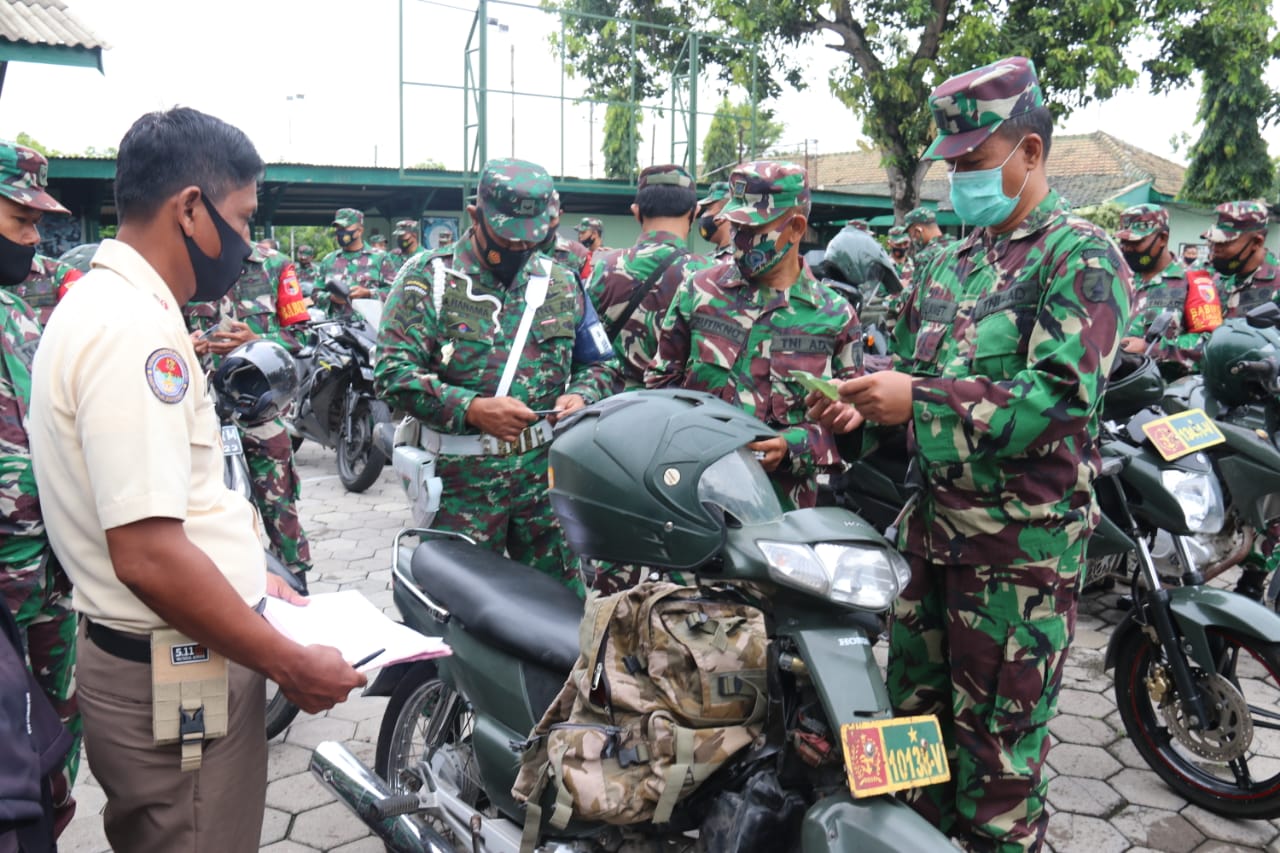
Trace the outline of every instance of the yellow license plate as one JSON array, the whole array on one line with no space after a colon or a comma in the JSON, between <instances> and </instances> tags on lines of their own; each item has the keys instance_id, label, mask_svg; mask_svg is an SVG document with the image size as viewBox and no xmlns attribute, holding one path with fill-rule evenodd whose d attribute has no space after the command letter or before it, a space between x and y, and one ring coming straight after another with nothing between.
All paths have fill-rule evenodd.
<instances>
[{"instance_id":1,"label":"yellow license plate","mask_svg":"<svg viewBox=\"0 0 1280 853\"><path fill-rule=\"evenodd\" d=\"M944 782L950 779L949 765L937 718L933 714L846 724L841 727L841 737L850 791L855 798L872 796Z\"/></svg>"},{"instance_id":2,"label":"yellow license plate","mask_svg":"<svg viewBox=\"0 0 1280 853\"><path fill-rule=\"evenodd\" d=\"M1190 409L1185 411L1148 422L1142 425L1142 430L1155 448L1166 461L1172 461L1202 449L1224 443L1226 438L1202 409Z\"/></svg>"}]
</instances>

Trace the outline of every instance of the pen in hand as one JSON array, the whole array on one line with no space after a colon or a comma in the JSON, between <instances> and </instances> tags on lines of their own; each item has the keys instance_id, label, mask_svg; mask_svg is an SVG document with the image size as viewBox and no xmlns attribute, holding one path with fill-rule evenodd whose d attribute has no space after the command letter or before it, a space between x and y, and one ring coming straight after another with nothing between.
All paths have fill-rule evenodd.
<instances>
[{"instance_id":1,"label":"pen in hand","mask_svg":"<svg viewBox=\"0 0 1280 853\"><path fill-rule=\"evenodd\" d=\"M352 669L358 669L370 662L385 652L386 648L381 648L364 657L352 665Z\"/></svg>"}]
</instances>

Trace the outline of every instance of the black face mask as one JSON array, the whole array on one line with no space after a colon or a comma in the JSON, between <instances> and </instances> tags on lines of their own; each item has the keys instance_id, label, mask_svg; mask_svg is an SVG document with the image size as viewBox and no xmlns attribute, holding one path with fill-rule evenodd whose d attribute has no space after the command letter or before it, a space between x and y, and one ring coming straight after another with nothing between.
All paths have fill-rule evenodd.
<instances>
[{"instance_id":1,"label":"black face mask","mask_svg":"<svg viewBox=\"0 0 1280 853\"><path fill-rule=\"evenodd\" d=\"M1140 274L1149 272L1154 269L1163 255L1167 244L1161 244L1157 238L1144 250L1122 250L1122 254L1131 270Z\"/></svg>"},{"instance_id":2,"label":"black face mask","mask_svg":"<svg viewBox=\"0 0 1280 853\"><path fill-rule=\"evenodd\" d=\"M192 302L213 302L221 299L234 285L241 274L244 264L252 252L250 245L221 216L206 196L202 194L202 200L218 232L221 248L218 257L211 257L205 254L192 238L182 233L196 280L196 287Z\"/></svg>"},{"instance_id":3,"label":"black face mask","mask_svg":"<svg viewBox=\"0 0 1280 853\"><path fill-rule=\"evenodd\" d=\"M582 244L589 250L594 249L598 240L594 237L587 237L581 239Z\"/></svg>"},{"instance_id":4,"label":"black face mask","mask_svg":"<svg viewBox=\"0 0 1280 853\"><path fill-rule=\"evenodd\" d=\"M410 252L414 244L414 237L403 236L397 239L398 247L404 252Z\"/></svg>"},{"instance_id":5,"label":"black face mask","mask_svg":"<svg viewBox=\"0 0 1280 853\"><path fill-rule=\"evenodd\" d=\"M1247 241L1234 256L1228 258L1215 254L1211 259L1211 264L1215 271L1221 275L1228 276L1237 274L1243 265L1245 255L1253 251L1255 245L1253 241Z\"/></svg>"},{"instance_id":6,"label":"black face mask","mask_svg":"<svg viewBox=\"0 0 1280 853\"><path fill-rule=\"evenodd\" d=\"M705 240L710 241L712 240L717 229L714 214L708 214L698 218L697 222L699 235Z\"/></svg>"},{"instance_id":7,"label":"black face mask","mask_svg":"<svg viewBox=\"0 0 1280 853\"><path fill-rule=\"evenodd\" d=\"M537 250L536 246L530 249L518 250L506 249L497 245L496 239L482 219L482 225L478 230L484 233L485 247L477 245L483 262L503 284L510 285L520 271Z\"/></svg>"},{"instance_id":8,"label":"black face mask","mask_svg":"<svg viewBox=\"0 0 1280 853\"><path fill-rule=\"evenodd\" d=\"M35 246L24 246L0 235L0 285L7 286L19 284L25 280L31 273L31 267L36 251Z\"/></svg>"}]
</instances>

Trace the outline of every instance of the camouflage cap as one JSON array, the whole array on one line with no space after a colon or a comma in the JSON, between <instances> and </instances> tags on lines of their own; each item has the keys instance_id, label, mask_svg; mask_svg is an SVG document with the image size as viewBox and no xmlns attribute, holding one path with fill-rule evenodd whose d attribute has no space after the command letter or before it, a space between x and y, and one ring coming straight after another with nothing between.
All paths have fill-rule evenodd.
<instances>
[{"instance_id":1,"label":"camouflage cap","mask_svg":"<svg viewBox=\"0 0 1280 853\"><path fill-rule=\"evenodd\" d=\"M808 215L810 208L810 193L805 169L792 163L768 161L757 161L740 165L732 172L729 182L732 193L731 199L720 215L734 224L753 226L771 222L789 212L796 211Z\"/></svg>"},{"instance_id":2,"label":"camouflage cap","mask_svg":"<svg viewBox=\"0 0 1280 853\"><path fill-rule=\"evenodd\" d=\"M935 210L923 207L917 207L907 213L904 218L904 222L907 227L914 225L929 225L936 224L937 219Z\"/></svg>"},{"instance_id":3,"label":"camouflage cap","mask_svg":"<svg viewBox=\"0 0 1280 853\"><path fill-rule=\"evenodd\" d=\"M593 217L584 217L575 230L579 233L589 229L594 229L603 234L604 228L603 220Z\"/></svg>"},{"instance_id":4,"label":"camouflage cap","mask_svg":"<svg viewBox=\"0 0 1280 853\"><path fill-rule=\"evenodd\" d=\"M375 232L368 238L368 242L375 245L380 243L385 244L387 241L387 237L379 232Z\"/></svg>"},{"instance_id":5,"label":"camouflage cap","mask_svg":"<svg viewBox=\"0 0 1280 853\"><path fill-rule=\"evenodd\" d=\"M1269 214L1265 202L1253 200L1241 200L1221 204L1216 207L1217 216L1216 225L1203 233L1202 238L1212 243L1220 243L1229 242L1244 233L1266 231L1268 226Z\"/></svg>"},{"instance_id":6,"label":"camouflage cap","mask_svg":"<svg viewBox=\"0 0 1280 853\"><path fill-rule=\"evenodd\" d=\"M480 177L477 198L479 211L494 234L504 239L525 242L541 242L550 228L553 187L551 178L544 168L531 162L502 157L486 163Z\"/></svg>"},{"instance_id":7,"label":"camouflage cap","mask_svg":"<svg viewBox=\"0 0 1280 853\"><path fill-rule=\"evenodd\" d=\"M359 225L363 224L364 216L362 211L351 208L342 208L337 211L331 224L343 228Z\"/></svg>"},{"instance_id":8,"label":"camouflage cap","mask_svg":"<svg viewBox=\"0 0 1280 853\"><path fill-rule=\"evenodd\" d=\"M46 192L48 161L43 155L31 148L6 141L0 141L0 195L18 204L43 211L62 213L70 212Z\"/></svg>"},{"instance_id":9,"label":"camouflage cap","mask_svg":"<svg viewBox=\"0 0 1280 853\"><path fill-rule=\"evenodd\" d=\"M1024 57L1010 57L950 78L933 90L928 100L939 133L923 156L929 159L953 159L974 150L988 139L1004 121L1024 114L1043 105L1044 101L1032 61Z\"/></svg>"},{"instance_id":10,"label":"camouflage cap","mask_svg":"<svg viewBox=\"0 0 1280 853\"><path fill-rule=\"evenodd\" d=\"M396 237L407 234L419 235L419 222L414 219L404 219L396 222L392 235Z\"/></svg>"},{"instance_id":11,"label":"camouflage cap","mask_svg":"<svg viewBox=\"0 0 1280 853\"><path fill-rule=\"evenodd\" d=\"M907 234L904 226L892 226L888 232L888 241L890 245L897 246L906 245L910 243L910 238Z\"/></svg>"},{"instance_id":12,"label":"camouflage cap","mask_svg":"<svg viewBox=\"0 0 1280 853\"><path fill-rule=\"evenodd\" d=\"M725 181L711 183L706 196L698 201L698 206L707 206L723 200L729 199L732 194L729 183Z\"/></svg>"},{"instance_id":13,"label":"camouflage cap","mask_svg":"<svg viewBox=\"0 0 1280 853\"><path fill-rule=\"evenodd\" d=\"M314 257L314 249L310 246L305 244L298 246L296 254L299 259L309 259Z\"/></svg>"},{"instance_id":14,"label":"camouflage cap","mask_svg":"<svg viewBox=\"0 0 1280 853\"><path fill-rule=\"evenodd\" d=\"M641 171L638 181L638 191L650 186L671 186L690 189L694 188L695 183L691 175L681 166L674 164L653 165Z\"/></svg>"},{"instance_id":15,"label":"camouflage cap","mask_svg":"<svg viewBox=\"0 0 1280 853\"><path fill-rule=\"evenodd\" d=\"M1129 207L1121 213L1119 227L1115 235L1118 241L1133 241L1140 240L1152 234L1169 231L1169 214L1162 206L1147 203Z\"/></svg>"}]
</instances>

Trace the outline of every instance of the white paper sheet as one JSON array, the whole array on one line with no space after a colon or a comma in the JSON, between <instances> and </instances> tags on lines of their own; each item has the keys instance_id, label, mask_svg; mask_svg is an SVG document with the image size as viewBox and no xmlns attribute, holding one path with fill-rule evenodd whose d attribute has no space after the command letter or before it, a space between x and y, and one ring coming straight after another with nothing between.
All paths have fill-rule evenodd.
<instances>
[{"instance_id":1,"label":"white paper sheet","mask_svg":"<svg viewBox=\"0 0 1280 853\"><path fill-rule=\"evenodd\" d=\"M439 638L426 636L391 620L356 589L310 596L308 606L295 606L279 598L268 597L264 615L268 622L285 636L303 645L325 645L337 648L349 663L353 663L382 648L382 653L358 669L365 672L398 662L431 658L450 655L451 649Z\"/></svg>"}]
</instances>

